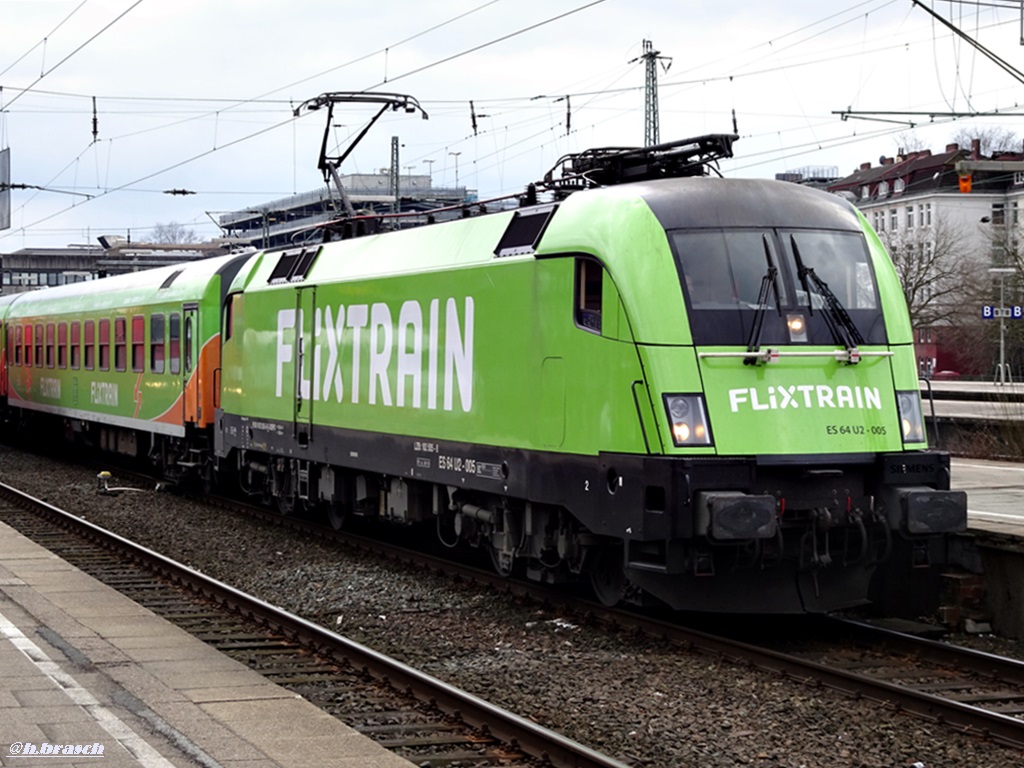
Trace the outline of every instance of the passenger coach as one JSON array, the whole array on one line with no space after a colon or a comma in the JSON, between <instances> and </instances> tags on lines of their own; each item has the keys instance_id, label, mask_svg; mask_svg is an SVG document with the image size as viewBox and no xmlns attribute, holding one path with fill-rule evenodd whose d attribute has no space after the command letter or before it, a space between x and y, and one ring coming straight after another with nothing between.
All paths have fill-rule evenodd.
<instances>
[{"instance_id":1,"label":"passenger coach","mask_svg":"<svg viewBox=\"0 0 1024 768\"><path fill-rule=\"evenodd\" d=\"M27 425L43 414L59 417L68 437L117 453L148 458L173 479L208 464L209 429L213 421L220 354L219 339L222 281L230 280L246 257L228 256L19 294L6 298L5 345L8 404Z\"/></svg>"}]
</instances>

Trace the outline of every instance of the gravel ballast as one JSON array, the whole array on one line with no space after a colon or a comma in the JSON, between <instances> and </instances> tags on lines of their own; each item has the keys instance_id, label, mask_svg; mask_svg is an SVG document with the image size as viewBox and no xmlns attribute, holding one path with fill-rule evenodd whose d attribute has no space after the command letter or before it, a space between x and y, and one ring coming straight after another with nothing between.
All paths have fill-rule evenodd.
<instances>
[{"instance_id":1,"label":"gravel ballast","mask_svg":"<svg viewBox=\"0 0 1024 768\"><path fill-rule=\"evenodd\" d=\"M578 618L471 585L375 559L170 494L148 489L111 496L98 493L96 472L0 447L0 479L259 597L324 624L338 632L633 765L666 768L677 766L760 766L888 768L900 766L995 768L1024 764L1023 754L872 704L724 662L629 632L583 626ZM1020 645L989 637L981 641L989 651L1022 658ZM115 474L110 486L132 485Z\"/></svg>"}]
</instances>

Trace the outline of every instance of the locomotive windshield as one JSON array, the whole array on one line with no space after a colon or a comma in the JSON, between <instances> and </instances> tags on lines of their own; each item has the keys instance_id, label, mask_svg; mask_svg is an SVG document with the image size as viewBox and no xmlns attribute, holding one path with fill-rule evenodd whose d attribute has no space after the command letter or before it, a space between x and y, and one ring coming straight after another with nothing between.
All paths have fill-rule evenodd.
<instances>
[{"instance_id":1,"label":"locomotive windshield","mask_svg":"<svg viewBox=\"0 0 1024 768\"><path fill-rule=\"evenodd\" d=\"M750 229L681 230L670 233L680 271L695 344L733 345L747 342L759 305L759 296L766 296L762 344L784 344L792 342L778 310L808 309L807 344L830 344L838 342L824 315L831 297L845 310L864 343L886 343L886 335L872 266L864 237L860 233L821 230Z\"/></svg>"}]
</instances>

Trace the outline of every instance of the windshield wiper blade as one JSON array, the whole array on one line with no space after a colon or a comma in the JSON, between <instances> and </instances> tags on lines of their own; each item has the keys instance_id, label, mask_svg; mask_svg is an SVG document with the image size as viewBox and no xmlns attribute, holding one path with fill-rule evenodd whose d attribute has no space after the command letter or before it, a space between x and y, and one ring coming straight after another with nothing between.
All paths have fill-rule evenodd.
<instances>
[{"instance_id":1,"label":"windshield wiper blade","mask_svg":"<svg viewBox=\"0 0 1024 768\"><path fill-rule=\"evenodd\" d=\"M863 344L864 340L861 334L838 298L821 278L817 276L813 268L807 267L802 260L795 237L791 235L791 244L800 282L808 296L808 313L813 316L812 293L817 293L822 299L823 316L835 341L843 345L851 355L851 361L855 358L854 353L858 345Z\"/></svg>"},{"instance_id":2,"label":"windshield wiper blade","mask_svg":"<svg viewBox=\"0 0 1024 768\"><path fill-rule=\"evenodd\" d=\"M782 310L778 282L778 270L772 258L767 236L763 234L763 243L765 256L767 264L767 270L762 279L757 304L756 311L746 351L757 354L760 350L760 341L763 329L764 318L768 307L768 301L769 289L774 293L776 307L780 318L782 314ZM744 358L744 363L748 365L756 365L760 359L757 355Z\"/></svg>"}]
</instances>

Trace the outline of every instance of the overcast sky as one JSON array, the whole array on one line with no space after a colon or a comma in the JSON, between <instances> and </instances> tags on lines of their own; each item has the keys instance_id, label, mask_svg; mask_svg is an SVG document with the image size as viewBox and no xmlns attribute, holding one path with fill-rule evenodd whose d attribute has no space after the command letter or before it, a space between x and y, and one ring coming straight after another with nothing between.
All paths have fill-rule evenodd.
<instances>
[{"instance_id":1,"label":"overcast sky","mask_svg":"<svg viewBox=\"0 0 1024 768\"><path fill-rule=\"evenodd\" d=\"M45 188L12 191L12 228L0 233L0 253L24 247L94 242L99 234L120 234L144 241L156 223L178 222L205 239L218 235L215 216L323 186L316 164L324 125L323 111L292 118L294 106L325 91L390 91L413 95L429 115L385 114L342 168L343 173L375 173L389 165L391 136L400 136L402 174L431 174L436 185L461 185L477 190L481 198L518 191L545 173L562 154L598 146L638 146L644 139L643 39L669 59L659 69L661 141L732 131L734 109L740 136L735 158L722 164L724 175L763 177L806 167L836 167L843 176L862 163L893 155L907 139L907 124L841 118L833 111L1004 112L1008 115L950 122L945 118L885 116L889 120L918 121L912 139L939 151L959 128L998 125L1024 136L1017 105L1024 102L1024 85L959 39L912 0L849 2L734 0L727 2L640 0L399 0L360 3L336 0L0 0L0 149L11 148L11 182ZM1017 0L991 0L984 5L925 0L925 4L1009 62L1022 62L1020 10ZM364 105L338 108L331 150L362 129L375 108ZM195 195L167 196L168 189L188 189Z\"/></svg>"}]
</instances>

